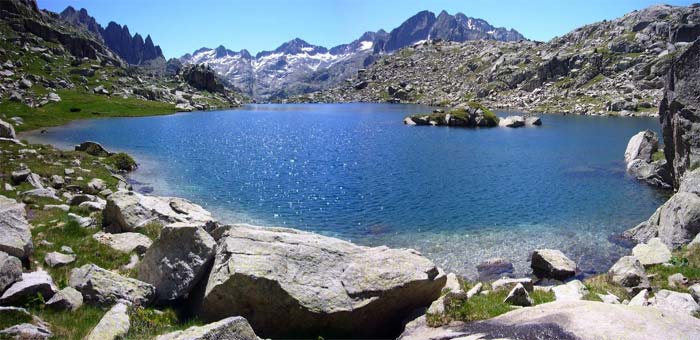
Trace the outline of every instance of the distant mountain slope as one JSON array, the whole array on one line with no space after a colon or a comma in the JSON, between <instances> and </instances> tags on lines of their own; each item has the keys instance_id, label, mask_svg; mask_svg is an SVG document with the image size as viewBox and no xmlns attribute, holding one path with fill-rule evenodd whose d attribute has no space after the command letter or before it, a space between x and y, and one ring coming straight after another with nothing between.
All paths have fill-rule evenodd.
<instances>
[{"instance_id":1,"label":"distant mountain slope","mask_svg":"<svg viewBox=\"0 0 700 340\"><path fill-rule=\"evenodd\" d=\"M367 101L411 102L438 105L460 105L476 99L494 108L506 108L531 111L588 114L655 115L663 92L664 79L673 58L700 36L700 4L685 6L658 5L629 13L618 19L589 24L548 42L479 40L460 43L450 42L431 42L412 47L406 47L393 54L385 56L367 69L354 75L350 81L332 89L294 99L298 101L348 102Z\"/></svg>"},{"instance_id":2,"label":"distant mountain slope","mask_svg":"<svg viewBox=\"0 0 700 340\"><path fill-rule=\"evenodd\" d=\"M86 9L75 10L72 6L69 6L59 14L61 19L72 24L84 27L87 30L95 34L97 38L103 41L112 50L131 65L141 65L156 59L161 59L165 61L161 48L155 45L148 34L145 41L138 32L132 36L127 25L122 26L114 22L110 22L104 29L93 17L89 15Z\"/></svg>"},{"instance_id":3,"label":"distant mountain slope","mask_svg":"<svg viewBox=\"0 0 700 340\"><path fill-rule=\"evenodd\" d=\"M355 41L330 48L313 45L298 38L285 43L273 51L263 51L253 56L245 50L234 52L220 45L217 49L203 48L179 58L183 63L208 64L218 73L244 92L260 100L273 100L315 91L337 85L357 72L357 70L369 66L380 54L391 53L401 48L427 40L438 39L460 42L470 40L490 40L513 41L525 39L521 34L514 30L493 27L484 20L471 18L459 13L453 16L444 11L436 17L434 13L427 11L422 11L407 20L401 25L388 33L383 30L365 33Z\"/></svg>"}]
</instances>

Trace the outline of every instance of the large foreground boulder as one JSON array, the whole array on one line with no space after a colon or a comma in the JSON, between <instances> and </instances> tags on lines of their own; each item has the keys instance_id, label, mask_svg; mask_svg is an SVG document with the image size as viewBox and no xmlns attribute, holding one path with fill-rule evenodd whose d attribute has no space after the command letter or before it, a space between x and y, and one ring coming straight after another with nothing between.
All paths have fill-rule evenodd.
<instances>
[{"instance_id":1,"label":"large foreground boulder","mask_svg":"<svg viewBox=\"0 0 700 340\"><path fill-rule=\"evenodd\" d=\"M87 264L81 267L73 269L70 276L69 285L82 293L85 302L98 305L110 305L122 300L128 301L135 304L144 306L149 304L153 299L155 295L155 288L150 284L137 280L125 277L92 264Z\"/></svg>"},{"instance_id":2,"label":"large foreground boulder","mask_svg":"<svg viewBox=\"0 0 700 340\"><path fill-rule=\"evenodd\" d=\"M218 241L216 255L208 281L202 293L198 314L204 321L213 321L232 316L244 316L260 336L276 338L303 337L391 337L399 333L402 320L418 307L426 307L439 296L446 279L432 262L413 250L364 247L340 240L291 229L238 225L222 227L214 233Z\"/></svg>"},{"instance_id":3,"label":"large foreground boulder","mask_svg":"<svg viewBox=\"0 0 700 340\"><path fill-rule=\"evenodd\" d=\"M200 206L181 198L150 196L143 195L132 191L118 191L108 197L106 208L103 212L103 223L105 230L112 233L131 232L150 223L159 223L163 225L179 222L184 222L207 226L208 231L214 227L216 222L210 213Z\"/></svg>"},{"instance_id":4,"label":"large foreground boulder","mask_svg":"<svg viewBox=\"0 0 700 340\"><path fill-rule=\"evenodd\" d=\"M230 317L219 321L202 326L191 327L182 331L178 331L158 336L155 340L207 340L222 339L245 340L256 340L260 339L255 334L253 330L244 317Z\"/></svg>"},{"instance_id":5,"label":"large foreground boulder","mask_svg":"<svg viewBox=\"0 0 700 340\"><path fill-rule=\"evenodd\" d=\"M631 340L658 339L695 339L700 332L700 319L695 318L681 313L661 311L655 308L617 304L611 304L589 301L569 301L548 303L532 307L515 310L492 319L470 323L462 323L456 322L446 326L435 328L428 327L424 317L419 318L408 324L399 339L403 340L456 339L494 339L498 338L521 339L627 339Z\"/></svg>"},{"instance_id":6,"label":"large foreground boulder","mask_svg":"<svg viewBox=\"0 0 700 340\"><path fill-rule=\"evenodd\" d=\"M33 250L33 246L31 236L30 226L26 218L25 205L14 200L0 195L0 250L10 255L17 257L26 262Z\"/></svg>"},{"instance_id":7,"label":"large foreground boulder","mask_svg":"<svg viewBox=\"0 0 700 340\"><path fill-rule=\"evenodd\" d=\"M186 297L203 276L214 256L216 243L213 238L201 227L194 225L184 225L177 223L163 228L158 239L146 253L143 259L138 266L138 279L156 287L157 301L168 301Z\"/></svg>"},{"instance_id":8,"label":"large foreground boulder","mask_svg":"<svg viewBox=\"0 0 700 340\"><path fill-rule=\"evenodd\" d=\"M652 239L657 237L667 246L672 249L678 248L685 244L689 243L700 231L700 197L692 193L682 192L678 192L660 207L656 211L648 220L641 223L636 227L625 232L626 236L640 243L648 242Z\"/></svg>"}]
</instances>

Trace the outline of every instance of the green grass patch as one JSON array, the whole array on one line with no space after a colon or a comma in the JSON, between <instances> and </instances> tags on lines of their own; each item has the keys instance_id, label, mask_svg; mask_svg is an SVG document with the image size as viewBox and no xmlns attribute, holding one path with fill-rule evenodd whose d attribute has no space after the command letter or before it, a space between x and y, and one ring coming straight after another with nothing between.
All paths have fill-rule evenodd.
<instances>
[{"instance_id":1,"label":"green grass patch","mask_svg":"<svg viewBox=\"0 0 700 340\"><path fill-rule=\"evenodd\" d=\"M665 159L665 155L663 150L660 150L652 154L652 159L653 161L657 161L660 160Z\"/></svg>"},{"instance_id":2,"label":"green grass patch","mask_svg":"<svg viewBox=\"0 0 700 340\"><path fill-rule=\"evenodd\" d=\"M674 288L669 286L668 281L668 277L676 273L680 273L689 279L690 283L700 281L700 246L694 246L689 248L686 246L673 252L673 257L670 262L671 266L655 265L647 269L647 274L653 274L651 281L652 286L657 286L663 289L673 290L681 292L687 292L685 287Z\"/></svg>"},{"instance_id":3,"label":"green grass patch","mask_svg":"<svg viewBox=\"0 0 700 340\"><path fill-rule=\"evenodd\" d=\"M53 335L52 339L82 339L89 333L104 315L107 311L97 307L85 305L73 312L59 311L46 308L35 307L29 310L38 316L43 320L50 324Z\"/></svg>"},{"instance_id":4,"label":"green grass patch","mask_svg":"<svg viewBox=\"0 0 700 340\"><path fill-rule=\"evenodd\" d=\"M192 326L203 325L197 318L189 319L185 319L180 316L177 311L171 308L167 308L163 310L158 310L150 308L132 307L129 310L131 326L128 333L123 339L126 340L131 339L135 340L142 339L148 339L158 335L188 328Z\"/></svg>"},{"instance_id":5,"label":"green grass patch","mask_svg":"<svg viewBox=\"0 0 700 340\"><path fill-rule=\"evenodd\" d=\"M154 241L159 238L161 232L163 228L162 224L158 222L152 222L147 224L142 228L137 228L136 231L137 232L145 235Z\"/></svg>"},{"instance_id":6,"label":"green grass patch","mask_svg":"<svg viewBox=\"0 0 700 340\"><path fill-rule=\"evenodd\" d=\"M0 111L10 117L18 116L23 118L24 124L15 128L18 132L38 129L46 127L63 125L71 121L81 119L90 119L108 117L134 117L170 114L176 112L175 106L168 103L141 100L133 98L124 98L116 96L111 97L72 90L57 90L57 94L62 98L61 102L48 104L38 108L31 108L21 103L6 101L0 102Z\"/></svg>"},{"instance_id":7,"label":"green grass patch","mask_svg":"<svg viewBox=\"0 0 700 340\"><path fill-rule=\"evenodd\" d=\"M584 300L601 301L601 300L598 294L606 295L609 293L618 297L621 301L629 298L629 295L623 287L616 285L611 282L606 274L600 274L585 279L583 282L588 290L588 294L584 296Z\"/></svg>"}]
</instances>

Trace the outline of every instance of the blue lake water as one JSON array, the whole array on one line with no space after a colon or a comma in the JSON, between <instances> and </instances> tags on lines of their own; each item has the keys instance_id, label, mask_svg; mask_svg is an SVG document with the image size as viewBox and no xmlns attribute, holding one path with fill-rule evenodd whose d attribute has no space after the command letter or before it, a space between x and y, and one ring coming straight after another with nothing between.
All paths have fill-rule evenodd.
<instances>
[{"instance_id":1,"label":"blue lake water","mask_svg":"<svg viewBox=\"0 0 700 340\"><path fill-rule=\"evenodd\" d=\"M69 146L88 139L103 143L107 148L132 153L142 165L131 177L154 189L154 194L181 196L203 205L223 221L294 227L365 244L415 248L449 270L472 276L476 263L498 256L513 261L518 273L528 273L530 251L542 247L561 249L588 272L607 270L614 259L630 251L612 243L607 239L647 218L664 201L664 195L626 175L622 158L628 139L642 129L660 130L656 119L543 115L543 127L475 129L403 126L404 115L430 110L420 106L380 104L321 104L317 105L254 105L232 110L190 113L168 116L84 121L49 130L47 134L29 136L30 141Z\"/></svg>"}]
</instances>

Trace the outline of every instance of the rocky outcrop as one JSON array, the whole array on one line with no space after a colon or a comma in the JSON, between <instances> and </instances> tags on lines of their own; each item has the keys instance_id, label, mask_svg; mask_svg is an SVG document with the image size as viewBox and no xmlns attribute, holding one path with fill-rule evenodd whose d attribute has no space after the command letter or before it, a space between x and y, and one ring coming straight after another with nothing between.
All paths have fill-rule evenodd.
<instances>
[{"instance_id":1,"label":"rocky outcrop","mask_svg":"<svg viewBox=\"0 0 700 340\"><path fill-rule=\"evenodd\" d=\"M668 189L672 188L672 180L670 170L665 159L660 159L654 160L653 157L658 151L658 138L655 132L647 130L638 133L632 137L628 143L624 156L627 172L638 179L644 181L653 186Z\"/></svg>"},{"instance_id":2,"label":"rocky outcrop","mask_svg":"<svg viewBox=\"0 0 700 340\"><path fill-rule=\"evenodd\" d=\"M535 275L541 278L551 278L559 280L564 280L573 276L576 274L577 267L576 263L571 260L559 250L549 249L538 249L533 252L531 259L531 267Z\"/></svg>"},{"instance_id":3,"label":"rocky outcrop","mask_svg":"<svg viewBox=\"0 0 700 340\"><path fill-rule=\"evenodd\" d=\"M664 142L664 154L670 166L673 179L674 187L678 188L685 173L700 166L700 75L697 71L700 67L700 41L696 41L673 62L670 70L664 95L659 108Z\"/></svg>"},{"instance_id":4,"label":"rocky outcrop","mask_svg":"<svg viewBox=\"0 0 700 340\"><path fill-rule=\"evenodd\" d=\"M230 317L219 321L202 326L194 326L182 331L178 331L158 336L155 340L205 340L224 339L247 340L256 340L260 339L255 334L253 330L244 317Z\"/></svg>"},{"instance_id":5,"label":"rocky outcrop","mask_svg":"<svg viewBox=\"0 0 700 340\"><path fill-rule=\"evenodd\" d=\"M204 90L211 92L224 92L224 85L218 78L217 74L207 65L186 65L181 71L183 77L186 82L197 89Z\"/></svg>"},{"instance_id":6,"label":"rocky outcrop","mask_svg":"<svg viewBox=\"0 0 700 340\"><path fill-rule=\"evenodd\" d=\"M625 236L637 242L643 243L657 237L667 246L672 249L678 248L685 244L691 242L700 231L700 198L695 191L699 190L691 183L696 183L700 177L700 170L696 170L686 174L683 180L688 182L688 184L682 185L678 192L660 207L656 211L650 218L624 233Z\"/></svg>"},{"instance_id":7,"label":"rocky outcrop","mask_svg":"<svg viewBox=\"0 0 700 340\"><path fill-rule=\"evenodd\" d=\"M205 276L215 252L216 242L201 226L176 223L163 228L158 239L148 250L138 266L138 279L156 287L157 301L166 302L187 296L195 285Z\"/></svg>"},{"instance_id":8,"label":"rocky outcrop","mask_svg":"<svg viewBox=\"0 0 700 340\"><path fill-rule=\"evenodd\" d=\"M198 314L205 320L216 320L231 316L244 316L261 337L383 337L395 335L401 327L401 321L416 308L426 307L439 296L446 279L432 262L412 250L391 249L384 247L371 248L359 246L336 239L291 229L234 225L214 232L218 240L217 251L211 272L202 293Z\"/></svg>"},{"instance_id":9,"label":"rocky outcrop","mask_svg":"<svg viewBox=\"0 0 700 340\"><path fill-rule=\"evenodd\" d=\"M128 301L135 304L145 306L151 303L155 295L155 288L151 285L141 281L125 277L92 264L87 264L81 267L73 269L70 276L69 285L82 293L85 302L98 305L110 305L122 300Z\"/></svg>"},{"instance_id":10,"label":"rocky outcrop","mask_svg":"<svg viewBox=\"0 0 700 340\"><path fill-rule=\"evenodd\" d=\"M458 127L469 127L473 128L480 127L491 127L498 126L499 120L494 113L482 106L474 103L472 106L466 106L454 109L446 113L438 111L431 114L420 114L409 116L404 118L404 124L413 126L418 125L447 126Z\"/></svg>"},{"instance_id":11,"label":"rocky outcrop","mask_svg":"<svg viewBox=\"0 0 700 340\"><path fill-rule=\"evenodd\" d=\"M655 132L649 130L645 130L636 134L629 141L624 156L625 162L629 163L635 159L639 159L648 162L652 162L652 155L658 151L658 138Z\"/></svg>"},{"instance_id":12,"label":"rocky outcrop","mask_svg":"<svg viewBox=\"0 0 700 340\"><path fill-rule=\"evenodd\" d=\"M407 340L486 339L505 338L516 339L582 339L586 340L603 339L658 339L660 334L669 339L686 339L695 338L700 332L700 320L676 311L660 311L654 308L586 301L569 301L542 304L537 306L512 311L489 320L467 323L456 322L437 328L428 327L424 317L415 320L407 325L405 331L398 339Z\"/></svg>"},{"instance_id":13,"label":"rocky outcrop","mask_svg":"<svg viewBox=\"0 0 700 340\"><path fill-rule=\"evenodd\" d=\"M151 196L147 196L131 191L118 191L108 197L106 208L103 212L103 225L106 231L113 233L132 232L150 223L159 223L163 225L179 222L191 223L197 225L205 225L209 231L215 227L216 222L209 212L200 206L180 198Z\"/></svg>"},{"instance_id":14,"label":"rocky outcrop","mask_svg":"<svg viewBox=\"0 0 700 340\"><path fill-rule=\"evenodd\" d=\"M31 237L30 226L26 219L25 205L14 200L0 195L0 250L10 255L17 257L26 262L33 250L33 245Z\"/></svg>"}]
</instances>

